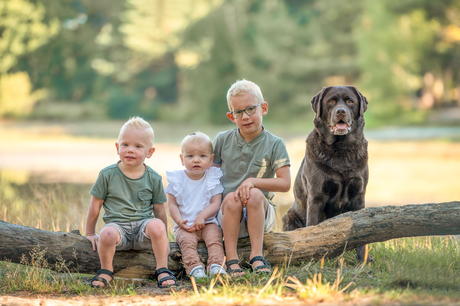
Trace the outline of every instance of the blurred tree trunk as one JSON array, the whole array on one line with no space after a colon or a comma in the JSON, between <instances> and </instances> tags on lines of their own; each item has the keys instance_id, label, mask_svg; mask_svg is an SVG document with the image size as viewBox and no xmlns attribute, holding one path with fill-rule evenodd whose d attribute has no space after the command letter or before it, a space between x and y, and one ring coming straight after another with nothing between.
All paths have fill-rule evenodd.
<instances>
[{"instance_id":1,"label":"blurred tree trunk","mask_svg":"<svg viewBox=\"0 0 460 306\"><path fill-rule=\"evenodd\" d=\"M264 238L264 257L273 264L295 264L313 259L317 260L323 257L330 258L336 257L344 252L366 244L404 237L439 235L454 235L460 233L460 201L453 202L417 205L393 206L366 208L360 211L346 213L323 222L316 226L299 229L289 232L266 234ZM93 252L89 241L84 237L75 233L50 232L0 221L0 258L4 260L10 260L15 263L20 263L23 254L30 257L29 253L38 246L45 251L45 257L52 266L59 261L61 256L70 272L93 273L100 268L97 252ZM132 251L116 252L114 260L114 270L118 276L127 277L145 277L154 273L156 266L155 259L151 250ZM182 270L180 250L175 242L170 242L171 252L168 265L170 269L176 271ZM250 247L249 238L238 240L238 252L243 262L249 261ZM200 242L198 249L201 259L206 263L207 253L205 245Z\"/></svg>"}]
</instances>

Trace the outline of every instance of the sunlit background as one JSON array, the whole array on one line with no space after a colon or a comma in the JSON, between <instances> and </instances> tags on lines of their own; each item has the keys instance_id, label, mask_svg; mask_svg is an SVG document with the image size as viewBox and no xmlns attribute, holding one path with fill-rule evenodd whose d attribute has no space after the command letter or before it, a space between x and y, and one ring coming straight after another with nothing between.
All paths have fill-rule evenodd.
<instances>
[{"instance_id":1,"label":"sunlit background","mask_svg":"<svg viewBox=\"0 0 460 306\"><path fill-rule=\"evenodd\" d=\"M102 0L96 1L0 0L0 189L0 220L50 230L84 229L91 187L101 169L117 161L114 143L123 122L136 114L148 120L155 130L156 153L146 163L165 177L165 170L181 169L178 144L185 135L198 130L205 132L213 139L218 132L234 127L226 117L226 91L236 79L245 78L258 83L270 108L263 125L271 132L284 138L292 161L291 174L294 179L305 150L305 138L313 127L310 100L322 87L330 85L355 85L367 98L370 104L366 113L366 136L369 142L370 179L366 198L367 206L415 204L459 200L460 141L460 0L433 1L429 0L303 0ZM275 201L278 206L278 221L293 201L292 192L276 194Z\"/></svg>"}]
</instances>

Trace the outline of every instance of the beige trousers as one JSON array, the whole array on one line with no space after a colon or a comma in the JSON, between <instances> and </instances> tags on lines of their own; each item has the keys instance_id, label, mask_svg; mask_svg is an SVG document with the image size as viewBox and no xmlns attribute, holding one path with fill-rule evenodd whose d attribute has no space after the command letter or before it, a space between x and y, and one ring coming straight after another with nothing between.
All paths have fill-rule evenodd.
<instances>
[{"instance_id":1,"label":"beige trousers","mask_svg":"<svg viewBox=\"0 0 460 306\"><path fill-rule=\"evenodd\" d=\"M188 276L194 267L201 265L204 269L205 267L201 261L198 254L197 249L198 242L204 241L206 245L208 253L208 262L207 260L208 267L207 271L209 272L209 267L213 264L224 265L224 254L222 238L222 230L217 224L211 223L207 223L203 229L192 232L188 232L179 227L174 233L177 242L180 248L182 256L182 260Z\"/></svg>"}]
</instances>

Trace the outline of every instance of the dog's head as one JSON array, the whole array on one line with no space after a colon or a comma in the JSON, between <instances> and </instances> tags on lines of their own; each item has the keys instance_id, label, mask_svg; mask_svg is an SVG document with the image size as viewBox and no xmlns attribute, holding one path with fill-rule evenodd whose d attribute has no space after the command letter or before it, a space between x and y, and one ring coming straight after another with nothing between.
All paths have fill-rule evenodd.
<instances>
[{"instance_id":1,"label":"dog's head","mask_svg":"<svg viewBox=\"0 0 460 306\"><path fill-rule=\"evenodd\" d=\"M322 125L327 124L329 130L332 135L346 135L354 129L354 126L360 122L364 123L364 113L367 109L368 100L354 87L352 86L332 86L324 88L316 95L312 98L311 102L313 111L316 113L315 121L315 125L318 120L322 121Z\"/></svg>"}]
</instances>

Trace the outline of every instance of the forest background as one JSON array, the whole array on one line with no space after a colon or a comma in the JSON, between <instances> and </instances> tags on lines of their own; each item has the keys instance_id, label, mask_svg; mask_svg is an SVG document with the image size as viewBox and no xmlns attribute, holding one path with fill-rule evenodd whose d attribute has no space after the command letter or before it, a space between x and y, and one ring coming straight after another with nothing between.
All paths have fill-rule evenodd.
<instances>
[{"instance_id":1,"label":"forest background","mask_svg":"<svg viewBox=\"0 0 460 306\"><path fill-rule=\"evenodd\" d=\"M367 125L371 127L393 124L425 123L433 110L449 109L460 106L460 0L433 1L429 0L355 0L349 1L327 0L103 0L0 0L0 118L12 119L97 120L124 119L136 115L152 120L182 123L201 122L217 125L227 123L225 92L236 79L246 78L259 84L274 115L266 117L268 122L287 123L303 120L311 111L309 100L324 86L343 84L356 85L371 103L366 118Z\"/></svg>"}]
</instances>

